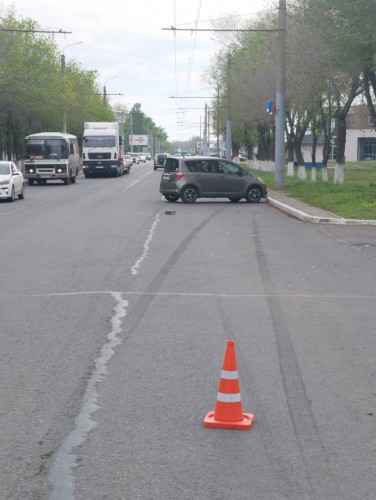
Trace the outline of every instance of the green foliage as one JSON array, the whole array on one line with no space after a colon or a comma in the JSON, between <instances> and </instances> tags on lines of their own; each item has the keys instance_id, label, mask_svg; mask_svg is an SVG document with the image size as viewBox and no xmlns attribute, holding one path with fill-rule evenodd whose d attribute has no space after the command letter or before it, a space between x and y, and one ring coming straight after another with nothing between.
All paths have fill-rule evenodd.
<instances>
[{"instance_id":1,"label":"green foliage","mask_svg":"<svg viewBox=\"0 0 376 500\"><path fill-rule=\"evenodd\" d=\"M85 70L74 61L64 62L56 44L49 36L36 33L39 27L32 19L17 19L14 9L10 8L0 14L0 27L5 31L0 31L0 55L2 63L2 69L0 73L0 154L12 159L20 159L23 155L24 136L43 131L63 131L65 123L67 132L82 137L84 121L116 121L114 110L104 99L97 81L97 73L92 70ZM143 114L140 105L135 105L135 117L145 134L149 128L155 130L161 141L166 141L167 135L164 130L155 126L154 122Z\"/></svg>"}]
</instances>

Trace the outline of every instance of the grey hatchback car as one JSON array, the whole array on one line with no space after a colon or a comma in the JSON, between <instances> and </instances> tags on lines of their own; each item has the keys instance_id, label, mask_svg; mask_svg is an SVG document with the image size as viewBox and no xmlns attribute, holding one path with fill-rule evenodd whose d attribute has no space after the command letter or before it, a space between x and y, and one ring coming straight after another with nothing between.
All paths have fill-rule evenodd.
<instances>
[{"instance_id":1,"label":"grey hatchback car","mask_svg":"<svg viewBox=\"0 0 376 500\"><path fill-rule=\"evenodd\" d=\"M176 202L180 198L185 203L193 203L200 197L227 198L234 202L238 202L243 198L250 203L256 203L267 196L267 188L261 179L244 169L237 164L227 160L211 157L198 157L180 158L168 157L160 183L160 192L169 202Z\"/></svg>"}]
</instances>

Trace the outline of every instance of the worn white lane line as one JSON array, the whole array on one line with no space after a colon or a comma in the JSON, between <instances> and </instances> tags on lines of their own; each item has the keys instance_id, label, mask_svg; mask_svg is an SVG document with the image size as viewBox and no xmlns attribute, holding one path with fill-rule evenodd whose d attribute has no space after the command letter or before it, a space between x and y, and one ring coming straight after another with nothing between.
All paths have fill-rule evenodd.
<instances>
[{"instance_id":1,"label":"worn white lane line","mask_svg":"<svg viewBox=\"0 0 376 500\"><path fill-rule=\"evenodd\" d=\"M53 458L53 462L49 474L49 480L52 487L52 491L50 495L50 500L74 500L74 476L73 472L77 464L76 456L74 452L77 447L85 441L87 435L97 424L91 417L98 407L97 403L98 397L97 386L104 378L107 371L107 364L114 354L115 347L119 345L121 341L118 335L122 330L121 325L122 318L126 316L128 301L123 299L122 294L117 292L110 293L116 302L111 320L112 328L107 337L107 342L102 348L100 354L95 363L95 368L88 382L80 411L75 421L74 428L65 439Z\"/></svg>"},{"instance_id":2,"label":"worn white lane line","mask_svg":"<svg viewBox=\"0 0 376 500\"><path fill-rule=\"evenodd\" d=\"M141 181L145 178L153 173L154 173L154 171L151 171L147 172L138 178L130 182L126 187L119 191L122 193L126 191Z\"/></svg>"},{"instance_id":3,"label":"worn white lane line","mask_svg":"<svg viewBox=\"0 0 376 500\"><path fill-rule=\"evenodd\" d=\"M131 268L131 272L133 276L134 275L138 274L138 270L141 264L145 259L147 256L149 250L149 246L152 240L158 223L159 223L160 219L160 213L158 213L155 218L151 227L148 233L148 235L143 245L143 252L141 256L140 257Z\"/></svg>"}]
</instances>

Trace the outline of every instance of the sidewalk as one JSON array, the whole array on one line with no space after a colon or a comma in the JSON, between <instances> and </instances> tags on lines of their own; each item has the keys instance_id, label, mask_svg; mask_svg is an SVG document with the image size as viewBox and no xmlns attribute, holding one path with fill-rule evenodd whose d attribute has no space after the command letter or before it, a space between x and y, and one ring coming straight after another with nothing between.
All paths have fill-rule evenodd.
<instances>
[{"instance_id":1,"label":"sidewalk","mask_svg":"<svg viewBox=\"0 0 376 500\"><path fill-rule=\"evenodd\" d=\"M331 213L315 207L313 207L301 201L291 198L284 194L270 189L268 189L268 203L272 206L289 215L298 219L306 222L326 224L353 225L376 226L376 220L367 220L345 219Z\"/></svg>"}]
</instances>

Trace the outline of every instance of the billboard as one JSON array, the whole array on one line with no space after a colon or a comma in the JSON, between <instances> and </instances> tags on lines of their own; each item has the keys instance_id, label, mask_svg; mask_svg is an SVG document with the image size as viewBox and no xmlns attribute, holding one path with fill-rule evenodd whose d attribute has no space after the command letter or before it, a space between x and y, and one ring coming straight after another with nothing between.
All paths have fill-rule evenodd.
<instances>
[{"instance_id":1,"label":"billboard","mask_svg":"<svg viewBox=\"0 0 376 500\"><path fill-rule=\"evenodd\" d=\"M129 135L129 145L135 145L144 146L148 146L148 135L142 135L132 134L134 135Z\"/></svg>"}]
</instances>

